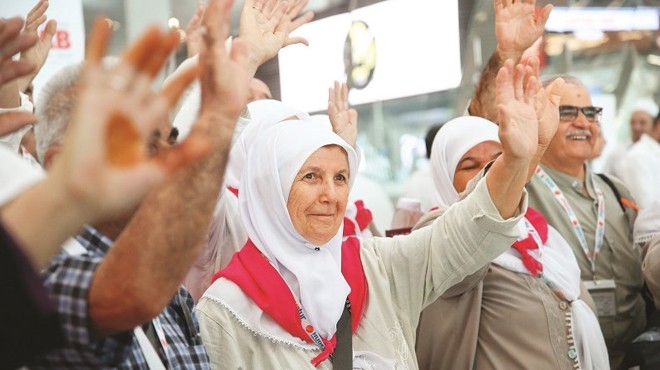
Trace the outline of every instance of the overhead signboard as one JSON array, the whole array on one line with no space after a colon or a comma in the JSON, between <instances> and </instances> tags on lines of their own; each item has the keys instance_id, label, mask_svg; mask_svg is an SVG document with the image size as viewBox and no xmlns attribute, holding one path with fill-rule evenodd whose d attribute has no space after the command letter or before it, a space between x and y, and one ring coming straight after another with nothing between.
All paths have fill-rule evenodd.
<instances>
[{"instance_id":1,"label":"overhead signboard","mask_svg":"<svg viewBox=\"0 0 660 370\"><path fill-rule=\"evenodd\" d=\"M461 74L458 5L457 0L387 0L346 13L321 19L303 26L291 35L305 37L311 46L295 45L284 48L279 54L280 80L282 101L311 112L322 111L327 108L328 90L335 80L346 81L350 85L349 102L354 105L424 94L454 88L460 84Z\"/></svg>"},{"instance_id":2,"label":"overhead signboard","mask_svg":"<svg viewBox=\"0 0 660 370\"><path fill-rule=\"evenodd\" d=\"M546 31L553 32L597 31L603 32L609 31L659 30L660 17L660 8L643 7L597 8L592 8L554 7L547 22L545 27Z\"/></svg>"}]
</instances>

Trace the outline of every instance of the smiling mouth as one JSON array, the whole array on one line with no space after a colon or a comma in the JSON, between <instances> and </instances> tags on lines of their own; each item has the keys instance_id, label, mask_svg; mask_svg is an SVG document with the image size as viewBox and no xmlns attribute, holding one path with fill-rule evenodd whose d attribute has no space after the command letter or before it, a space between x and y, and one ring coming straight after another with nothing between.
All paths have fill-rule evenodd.
<instances>
[{"instance_id":1,"label":"smiling mouth","mask_svg":"<svg viewBox=\"0 0 660 370\"><path fill-rule=\"evenodd\" d=\"M580 130L576 131L573 131L566 134L566 139L573 141L587 141L591 139L591 132L590 132L586 130Z\"/></svg>"}]
</instances>

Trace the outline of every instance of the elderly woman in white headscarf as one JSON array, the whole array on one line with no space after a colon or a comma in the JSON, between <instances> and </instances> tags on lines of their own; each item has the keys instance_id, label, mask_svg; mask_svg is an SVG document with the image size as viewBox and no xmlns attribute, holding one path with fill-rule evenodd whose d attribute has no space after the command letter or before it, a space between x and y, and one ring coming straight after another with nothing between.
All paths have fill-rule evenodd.
<instances>
[{"instance_id":1,"label":"elderly woman in white headscarf","mask_svg":"<svg viewBox=\"0 0 660 370\"><path fill-rule=\"evenodd\" d=\"M332 131L332 126L328 115L311 115L297 108L292 107L277 100L263 99L247 104L247 117L239 118L233 140L224 180L225 182L215 210L213 219L209 228L208 239L202 252L186 277L184 284L196 303L210 285L213 274L226 266L234 254L242 248L248 237L241 221L238 209L238 197L240 186L240 180L250 149L261 132L287 119L312 119L322 128ZM370 211L366 209L360 200L347 205L344 229L344 236L365 235L372 236L368 227L372 219ZM342 95L346 91L345 83L342 89L337 83L331 91L330 101L341 101L347 104L347 97Z\"/></svg>"},{"instance_id":2,"label":"elderly woman in white headscarf","mask_svg":"<svg viewBox=\"0 0 660 370\"><path fill-rule=\"evenodd\" d=\"M548 224L544 216L528 207L525 218L518 224L522 236L491 263L451 288L423 312L420 321L416 346L420 369L438 370L449 369L609 369L607 351L590 296L580 281L580 270L570 247L560 234ZM439 209L424 216L416 228L429 224L471 190L468 181L481 178L485 166L497 158L502 152L497 125L482 118L466 116L454 119L443 126L434 139L430 165ZM457 340L451 335L461 332L461 339Z\"/></svg>"},{"instance_id":3,"label":"elderly woman in white headscarf","mask_svg":"<svg viewBox=\"0 0 660 370\"><path fill-rule=\"evenodd\" d=\"M518 223L526 208L525 183L537 149L537 122L531 97L535 90L522 91L524 72L515 72L509 64L498 84L506 117L501 126L503 154L496 160L488 174L467 198L450 209L430 227L396 238L349 238L342 242L342 224L350 188L357 170L358 161L355 149L356 127L333 127L336 134L304 120L283 122L262 132L249 154L241 181L239 207L249 240L221 272L196 306L204 342L214 368L273 369L417 369L413 347L416 327L421 310L449 288L484 266L507 249L519 236Z\"/></svg>"},{"instance_id":4,"label":"elderly woman in white headscarf","mask_svg":"<svg viewBox=\"0 0 660 370\"><path fill-rule=\"evenodd\" d=\"M259 133L288 118L306 119L310 117L308 113L275 100L258 100L247 104L247 117L239 118L234 136L224 179L224 184L214 212L214 216L211 223L206 244L187 276L184 284L195 301L199 300L203 293L210 285L213 274L226 266L235 252L241 249L247 240L247 235L243 227L238 210L238 197L240 186L240 178L250 148L256 139Z\"/></svg>"}]
</instances>

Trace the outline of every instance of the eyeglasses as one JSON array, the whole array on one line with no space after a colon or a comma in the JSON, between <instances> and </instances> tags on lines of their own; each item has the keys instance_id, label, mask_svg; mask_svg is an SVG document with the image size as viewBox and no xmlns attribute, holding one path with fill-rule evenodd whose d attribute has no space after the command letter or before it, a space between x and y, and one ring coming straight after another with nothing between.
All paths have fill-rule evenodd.
<instances>
[{"instance_id":1,"label":"eyeglasses","mask_svg":"<svg viewBox=\"0 0 660 370\"><path fill-rule=\"evenodd\" d=\"M570 121L575 120L578 116L579 112L581 111L588 121L594 123L598 123L602 116L602 112L603 108L599 107L591 106L581 107L566 105L560 105L559 108L560 121Z\"/></svg>"}]
</instances>

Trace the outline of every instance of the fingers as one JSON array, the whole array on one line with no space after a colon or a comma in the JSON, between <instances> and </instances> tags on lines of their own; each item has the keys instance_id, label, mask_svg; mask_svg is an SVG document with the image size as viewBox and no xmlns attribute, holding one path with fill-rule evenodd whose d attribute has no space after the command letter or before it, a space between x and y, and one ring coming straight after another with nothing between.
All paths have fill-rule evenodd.
<instances>
[{"instance_id":1,"label":"fingers","mask_svg":"<svg viewBox=\"0 0 660 370\"><path fill-rule=\"evenodd\" d=\"M285 1L280 2L279 0L266 0L263 8L261 8L262 13L269 17L269 18L273 16L274 12L277 8L278 11L284 4L284 13L285 13L288 6L287 2Z\"/></svg>"},{"instance_id":2,"label":"fingers","mask_svg":"<svg viewBox=\"0 0 660 370\"><path fill-rule=\"evenodd\" d=\"M211 0L205 13L203 23L206 28L206 32L204 36L204 40L208 47L220 41L224 41L229 34L229 23L231 15L231 9L233 2L232 0Z\"/></svg>"},{"instance_id":3,"label":"fingers","mask_svg":"<svg viewBox=\"0 0 660 370\"><path fill-rule=\"evenodd\" d=\"M12 81L17 78L28 75L34 71L36 66L32 63L26 61L20 60L18 61L10 61L3 63L0 69L0 84L4 84Z\"/></svg>"},{"instance_id":4,"label":"fingers","mask_svg":"<svg viewBox=\"0 0 660 370\"><path fill-rule=\"evenodd\" d=\"M251 5L251 7L259 11L261 11L265 6L265 1L267 0L254 0ZM248 1L245 2L246 7L250 5Z\"/></svg>"},{"instance_id":5,"label":"fingers","mask_svg":"<svg viewBox=\"0 0 660 370\"><path fill-rule=\"evenodd\" d=\"M196 68L191 68L184 71L173 79L163 90L160 95L165 99L169 108L173 107L177 102L185 90L199 75L200 71L198 67L194 67Z\"/></svg>"},{"instance_id":6,"label":"fingers","mask_svg":"<svg viewBox=\"0 0 660 370\"><path fill-rule=\"evenodd\" d=\"M28 13L26 17L26 25L25 30L28 32L36 32L38 27L47 19L44 14L48 8L49 4L47 0L40 0Z\"/></svg>"},{"instance_id":7,"label":"fingers","mask_svg":"<svg viewBox=\"0 0 660 370\"><path fill-rule=\"evenodd\" d=\"M96 64L100 63L106 52L110 38L111 31L109 25L101 15L95 19L89 39L87 47L87 51L86 60L91 63Z\"/></svg>"},{"instance_id":8,"label":"fingers","mask_svg":"<svg viewBox=\"0 0 660 370\"><path fill-rule=\"evenodd\" d=\"M23 112L9 112L0 114L0 136L6 135L22 128L28 125L37 123L37 117L31 113Z\"/></svg>"},{"instance_id":9,"label":"fingers","mask_svg":"<svg viewBox=\"0 0 660 370\"><path fill-rule=\"evenodd\" d=\"M496 82L496 99L497 103L502 104L514 99L515 97L513 84L511 80L513 76L513 63L510 59L505 62L503 67L498 71L495 82Z\"/></svg>"},{"instance_id":10,"label":"fingers","mask_svg":"<svg viewBox=\"0 0 660 370\"><path fill-rule=\"evenodd\" d=\"M531 76L526 83L524 93L525 99L525 103L535 105L536 99L537 94L539 89L539 85L538 80L536 76Z\"/></svg>"},{"instance_id":11,"label":"fingers","mask_svg":"<svg viewBox=\"0 0 660 370\"><path fill-rule=\"evenodd\" d=\"M155 54L145 63L144 71L150 78L154 78L159 72L167 60L170 54L176 49L179 44L180 40L178 33L171 29L160 41L161 46L157 49Z\"/></svg>"},{"instance_id":12,"label":"fingers","mask_svg":"<svg viewBox=\"0 0 660 370\"><path fill-rule=\"evenodd\" d=\"M494 0L494 8L496 13L502 10L503 6L503 4L502 0Z\"/></svg>"},{"instance_id":13,"label":"fingers","mask_svg":"<svg viewBox=\"0 0 660 370\"><path fill-rule=\"evenodd\" d=\"M287 11L287 17L291 20L292 20L298 16L307 5L309 1L310 0L293 0L295 1L290 1L289 4Z\"/></svg>"},{"instance_id":14,"label":"fingers","mask_svg":"<svg viewBox=\"0 0 660 370\"><path fill-rule=\"evenodd\" d=\"M306 12L303 16L299 17L293 21L289 22L288 29L286 30L289 34L297 29L301 26L310 22L314 17L314 12ZM296 44L303 44L309 46L308 40L302 37L294 37L292 38L287 38L283 46L286 46Z\"/></svg>"},{"instance_id":15,"label":"fingers","mask_svg":"<svg viewBox=\"0 0 660 370\"><path fill-rule=\"evenodd\" d=\"M202 24L202 20L206 7L203 1L199 1L198 6L195 13L189 22L187 26L187 33L191 33L198 29L201 25Z\"/></svg>"},{"instance_id":16,"label":"fingers","mask_svg":"<svg viewBox=\"0 0 660 370\"><path fill-rule=\"evenodd\" d=\"M556 78L546 89L546 90L551 101L554 106L558 107L559 105L564 86L565 86L565 81L561 78Z\"/></svg>"},{"instance_id":17,"label":"fingers","mask_svg":"<svg viewBox=\"0 0 660 370\"><path fill-rule=\"evenodd\" d=\"M46 25L44 29L43 35L41 35L41 40L48 40L49 45L51 41L56 32L57 28L57 24L56 20L52 19L46 24Z\"/></svg>"},{"instance_id":18,"label":"fingers","mask_svg":"<svg viewBox=\"0 0 660 370\"><path fill-rule=\"evenodd\" d=\"M292 21L291 20L290 28L290 32L291 32L297 29L301 26L308 23L312 20L313 20L315 14L314 13L310 11Z\"/></svg>"},{"instance_id":19,"label":"fingers","mask_svg":"<svg viewBox=\"0 0 660 370\"><path fill-rule=\"evenodd\" d=\"M0 18L0 24L2 27L0 30L0 50L2 53L2 60L6 59L8 55L9 56L13 56L13 54L7 55L8 53L3 50L7 48L7 44L17 39L23 25L23 20L19 17L15 17L5 20Z\"/></svg>"},{"instance_id":20,"label":"fingers","mask_svg":"<svg viewBox=\"0 0 660 370\"><path fill-rule=\"evenodd\" d=\"M122 57L122 61L127 63L132 66L137 70L143 70L147 64L150 64L150 60L155 54L160 55L159 50L163 45L163 35L156 26L150 26L134 44L126 51Z\"/></svg>"},{"instance_id":21,"label":"fingers","mask_svg":"<svg viewBox=\"0 0 660 370\"><path fill-rule=\"evenodd\" d=\"M340 109L344 110L348 110L350 108L348 102L348 91L346 83L341 83L335 82L337 87L338 84L339 86L339 97Z\"/></svg>"},{"instance_id":22,"label":"fingers","mask_svg":"<svg viewBox=\"0 0 660 370\"><path fill-rule=\"evenodd\" d=\"M284 43L282 47L287 46L295 44L302 44L306 46L309 46L309 44L308 40L302 37L296 37L292 38L287 38Z\"/></svg>"},{"instance_id":23,"label":"fingers","mask_svg":"<svg viewBox=\"0 0 660 370\"><path fill-rule=\"evenodd\" d=\"M161 150L158 154L152 161L154 163L165 168L166 171L171 173L196 161L207 156L211 151L212 148L211 143L207 138L193 132L180 144L166 150Z\"/></svg>"},{"instance_id":24,"label":"fingers","mask_svg":"<svg viewBox=\"0 0 660 370\"><path fill-rule=\"evenodd\" d=\"M10 59L19 52L23 52L31 48L37 41L37 36L33 34L16 34L16 36L5 43L0 45L0 63L1 63Z\"/></svg>"},{"instance_id":25,"label":"fingers","mask_svg":"<svg viewBox=\"0 0 660 370\"><path fill-rule=\"evenodd\" d=\"M535 21L537 28L538 29L543 30L553 8L552 4L547 4L547 5L543 7L539 13L538 13L536 18Z\"/></svg>"},{"instance_id":26,"label":"fingers","mask_svg":"<svg viewBox=\"0 0 660 370\"><path fill-rule=\"evenodd\" d=\"M524 98L524 93L523 84L525 77L526 72L525 67L521 64L515 65L514 76L514 95L517 100L522 101Z\"/></svg>"},{"instance_id":27,"label":"fingers","mask_svg":"<svg viewBox=\"0 0 660 370\"><path fill-rule=\"evenodd\" d=\"M268 23L272 26L269 28L274 28L275 32L281 32L287 35L290 31L290 20L285 17L287 7L286 2L278 3L273 12L271 12L268 18Z\"/></svg>"}]
</instances>

